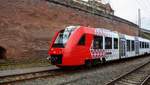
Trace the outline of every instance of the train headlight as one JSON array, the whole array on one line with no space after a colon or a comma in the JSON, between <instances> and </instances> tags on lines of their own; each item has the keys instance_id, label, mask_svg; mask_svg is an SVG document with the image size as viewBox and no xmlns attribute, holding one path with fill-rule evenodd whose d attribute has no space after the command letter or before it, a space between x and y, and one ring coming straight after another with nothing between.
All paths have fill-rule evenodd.
<instances>
[{"instance_id":1,"label":"train headlight","mask_svg":"<svg viewBox=\"0 0 150 85\"><path fill-rule=\"evenodd\" d=\"M52 47L51 51L55 50L53 49Z\"/></svg>"},{"instance_id":2,"label":"train headlight","mask_svg":"<svg viewBox=\"0 0 150 85\"><path fill-rule=\"evenodd\" d=\"M45 59L50 60L51 60L51 57L49 56Z\"/></svg>"}]
</instances>

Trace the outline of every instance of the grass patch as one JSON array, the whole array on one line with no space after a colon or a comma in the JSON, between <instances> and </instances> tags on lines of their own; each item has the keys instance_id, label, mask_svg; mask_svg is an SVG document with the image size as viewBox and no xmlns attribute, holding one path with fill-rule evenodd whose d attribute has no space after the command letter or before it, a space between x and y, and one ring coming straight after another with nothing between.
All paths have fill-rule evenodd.
<instances>
[{"instance_id":1,"label":"grass patch","mask_svg":"<svg viewBox=\"0 0 150 85\"><path fill-rule=\"evenodd\" d=\"M0 70L6 70L17 69L26 68L37 67L50 66L51 65L47 60L46 58L36 58L32 59L34 58L30 59L18 60L1 60L0 63Z\"/></svg>"}]
</instances>

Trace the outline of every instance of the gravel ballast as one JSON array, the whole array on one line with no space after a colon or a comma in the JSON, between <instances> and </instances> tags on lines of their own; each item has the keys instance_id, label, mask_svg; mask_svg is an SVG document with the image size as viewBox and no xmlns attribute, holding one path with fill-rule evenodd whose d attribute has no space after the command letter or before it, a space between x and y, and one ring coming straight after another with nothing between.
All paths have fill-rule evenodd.
<instances>
[{"instance_id":1,"label":"gravel ballast","mask_svg":"<svg viewBox=\"0 0 150 85\"><path fill-rule=\"evenodd\" d=\"M103 85L109 82L113 79L120 76L121 75L132 70L140 65L145 63L150 60L150 57L139 57L141 58L137 58L125 60L112 62L108 62L104 65L100 65L99 67L93 68L89 70L84 69L86 70L79 72L74 72L70 74L71 73L67 74L66 74L59 76L50 77L46 78L41 78L33 80L21 82L14 84L17 85Z\"/></svg>"}]
</instances>

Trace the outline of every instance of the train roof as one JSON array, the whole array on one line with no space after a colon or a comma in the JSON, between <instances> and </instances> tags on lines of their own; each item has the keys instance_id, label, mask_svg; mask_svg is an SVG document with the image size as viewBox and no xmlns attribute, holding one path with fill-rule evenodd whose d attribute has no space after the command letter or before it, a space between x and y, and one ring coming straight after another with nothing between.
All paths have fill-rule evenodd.
<instances>
[{"instance_id":1,"label":"train roof","mask_svg":"<svg viewBox=\"0 0 150 85\"><path fill-rule=\"evenodd\" d=\"M135 40L135 36L132 36L124 34L125 38L131 40Z\"/></svg>"},{"instance_id":2,"label":"train roof","mask_svg":"<svg viewBox=\"0 0 150 85\"><path fill-rule=\"evenodd\" d=\"M112 31L102 28L95 28L95 34L98 35L102 35L108 37L119 37L118 33Z\"/></svg>"},{"instance_id":3,"label":"train roof","mask_svg":"<svg viewBox=\"0 0 150 85\"><path fill-rule=\"evenodd\" d=\"M144 42L150 42L150 40L140 37L134 36L132 36L124 34L114 31L109 30L105 28L96 28L81 26L69 26L65 28L75 28L76 30L79 29L84 31L85 33L98 35L102 36L111 37L116 37L123 36L127 39L131 40L135 40L135 37L137 37L139 41L144 41L142 42L146 41ZM94 32L91 32L92 31Z\"/></svg>"},{"instance_id":4,"label":"train roof","mask_svg":"<svg viewBox=\"0 0 150 85\"><path fill-rule=\"evenodd\" d=\"M138 40L141 41L146 42L150 42L150 40L140 37L138 37Z\"/></svg>"}]
</instances>

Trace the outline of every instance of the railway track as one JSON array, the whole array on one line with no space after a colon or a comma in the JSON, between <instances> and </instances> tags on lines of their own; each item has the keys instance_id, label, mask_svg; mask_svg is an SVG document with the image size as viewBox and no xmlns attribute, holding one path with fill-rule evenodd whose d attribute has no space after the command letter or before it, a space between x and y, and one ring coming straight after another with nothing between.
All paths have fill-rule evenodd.
<instances>
[{"instance_id":1,"label":"railway track","mask_svg":"<svg viewBox=\"0 0 150 85\"><path fill-rule=\"evenodd\" d=\"M68 70L70 69L65 70L57 68L56 69L41 71L35 72L31 72L13 75L4 76L0 76L0 85L4 85L16 83L18 82L30 80L40 78L44 78L51 77L60 76L62 75L75 73L79 72L83 72L84 70L84 72L88 71L86 72L93 70L94 70L100 67L104 67L111 64L112 63L108 63L105 65L100 65L100 66L89 69L82 68L73 70ZM139 67L146 66L147 66L148 63L150 67L150 65L148 61L147 64L145 64ZM147 77L147 80L145 79L146 82L148 79ZM110 85L114 85L112 84L107 84ZM120 62L116 62L117 64ZM145 85L144 83L143 85ZM115 65L115 62L114 63Z\"/></svg>"},{"instance_id":2,"label":"railway track","mask_svg":"<svg viewBox=\"0 0 150 85\"><path fill-rule=\"evenodd\" d=\"M150 85L150 75L146 78L145 79L142 83L141 85Z\"/></svg>"},{"instance_id":3,"label":"railway track","mask_svg":"<svg viewBox=\"0 0 150 85\"><path fill-rule=\"evenodd\" d=\"M80 72L84 70L85 69L73 69L75 70L71 69L66 69L54 68L56 69L42 71L32 72L25 73L19 74L10 75L6 76L0 76L0 85L5 85L9 84L7 85L11 84L23 81L32 80L32 79L43 78L51 77L60 76L65 74L69 74L77 72Z\"/></svg>"},{"instance_id":4,"label":"railway track","mask_svg":"<svg viewBox=\"0 0 150 85\"><path fill-rule=\"evenodd\" d=\"M147 81L150 80L150 61L138 67L133 70L122 75L108 83L105 85L150 85L150 84L147 84Z\"/></svg>"},{"instance_id":5,"label":"railway track","mask_svg":"<svg viewBox=\"0 0 150 85\"><path fill-rule=\"evenodd\" d=\"M46 77L53 76L61 75L62 74L61 69L55 69L51 70L48 70L36 72L31 72L19 74L10 75L6 76L0 76L0 85L4 85L12 83L16 83L16 82L29 80L33 79Z\"/></svg>"}]
</instances>

